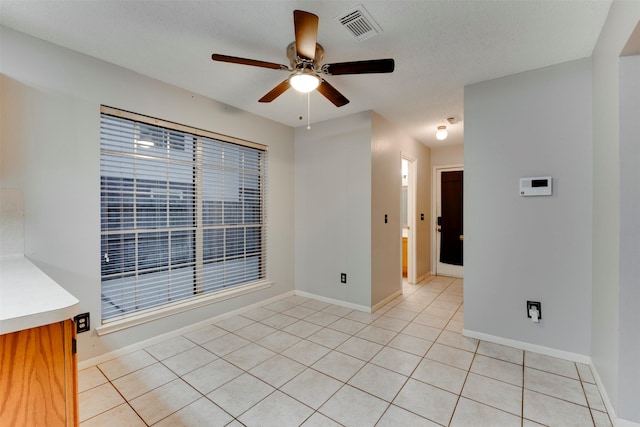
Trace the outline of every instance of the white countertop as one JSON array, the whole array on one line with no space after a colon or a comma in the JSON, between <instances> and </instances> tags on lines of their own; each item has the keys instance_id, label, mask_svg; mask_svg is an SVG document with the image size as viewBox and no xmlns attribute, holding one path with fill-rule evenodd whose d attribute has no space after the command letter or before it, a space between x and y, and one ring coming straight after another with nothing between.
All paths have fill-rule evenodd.
<instances>
[{"instance_id":1,"label":"white countertop","mask_svg":"<svg viewBox=\"0 0 640 427\"><path fill-rule=\"evenodd\" d=\"M0 334L4 334L54 323L73 318L78 312L79 301L43 272L24 256L0 257Z\"/></svg>"}]
</instances>

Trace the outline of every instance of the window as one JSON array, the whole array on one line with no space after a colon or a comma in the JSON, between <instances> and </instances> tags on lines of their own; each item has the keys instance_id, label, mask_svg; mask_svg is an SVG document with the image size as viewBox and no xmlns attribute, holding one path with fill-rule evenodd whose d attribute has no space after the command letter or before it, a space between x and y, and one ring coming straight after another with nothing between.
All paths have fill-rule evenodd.
<instances>
[{"instance_id":1,"label":"window","mask_svg":"<svg viewBox=\"0 0 640 427\"><path fill-rule=\"evenodd\" d=\"M102 106L101 119L101 263L102 318L103 323L206 294L266 279L266 231L265 210L266 148L260 145Z\"/></svg>"}]
</instances>

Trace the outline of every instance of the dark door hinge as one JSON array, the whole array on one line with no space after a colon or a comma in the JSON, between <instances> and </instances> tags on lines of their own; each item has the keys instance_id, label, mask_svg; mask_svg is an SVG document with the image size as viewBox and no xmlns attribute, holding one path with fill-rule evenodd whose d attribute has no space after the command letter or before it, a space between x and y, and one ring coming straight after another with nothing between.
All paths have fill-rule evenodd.
<instances>
[{"instance_id":1,"label":"dark door hinge","mask_svg":"<svg viewBox=\"0 0 640 427\"><path fill-rule=\"evenodd\" d=\"M72 340L72 354L76 354L77 352L77 341L74 337Z\"/></svg>"}]
</instances>

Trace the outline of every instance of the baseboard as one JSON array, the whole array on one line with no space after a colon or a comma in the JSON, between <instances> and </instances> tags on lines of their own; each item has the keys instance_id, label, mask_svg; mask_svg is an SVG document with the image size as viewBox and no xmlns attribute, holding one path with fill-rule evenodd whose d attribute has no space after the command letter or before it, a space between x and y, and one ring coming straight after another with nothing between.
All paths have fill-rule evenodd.
<instances>
[{"instance_id":1,"label":"baseboard","mask_svg":"<svg viewBox=\"0 0 640 427\"><path fill-rule=\"evenodd\" d=\"M534 352L550 356L575 362L583 363L592 366L592 361L590 357L581 354L563 351L548 347L529 343L505 338L466 329L463 329L462 333L464 336L478 339L503 345Z\"/></svg>"},{"instance_id":2,"label":"baseboard","mask_svg":"<svg viewBox=\"0 0 640 427\"><path fill-rule=\"evenodd\" d=\"M125 355L129 353L143 349L152 345L157 344L171 338L186 334L211 324L252 310L290 296L294 295L296 291L289 291L279 295L235 310L218 315L184 327L117 349L83 361L78 362L78 370L82 370L108 361Z\"/></svg>"},{"instance_id":3,"label":"baseboard","mask_svg":"<svg viewBox=\"0 0 640 427\"><path fill-rule=\"evenodd\" d=\"M592 372L604 403L610 418L613 422L614 426L619 427L640 427L640 423L635 422L619 418L617 418L616 412L609 398L598 371L595 366L591 365Z\"/></svg>"},{"instance_id":4,"label":"baseboard","mask_svg":"<svg viewBox=\"0 0 640 427\"><path fill-rule=\"evenodd\" d=\"M575 362L582 363L589 365L608 414L610 418L616 427L640 427L639 423L617 418L615 410L609 398L600 376L592 361L591 357L575 353L559 350L544 346L537 345L520 341L508 339L501 337L465 329L464 328L462 334L467 337L474 338L516 348L534 352Z\"/></svg>"},{"instance_id":5,"label":"baseboard","mask_svg":"<svg viewBox=\"0 0 640 427\"><path fill-rule=\"evenodd\" d=\"M399 296L403 294L402 290L397 291L378 303L371 307L370 312L374 312L386 304Z\"/></svg>"},{"instance_id":6,"label":"baseboard","mask_svg":"<svg viewBox=\"0 0 640 427\"><path fill-rule=\"evenodd\" d=\"M294 290L296 296L297 295L325 302L332 304L365 312L370 313L372 312L372 308L361 305L351 303L322 296L298 290Z\"/></svg>"},{"instance_id":7,"label":"baseboard","mask_svg":"<svg viewBox=\"0 0 640 427\"><path fill-rule=\"evenodd\" d=\"M415 283L418 284L419 284L427 278L432 276L434 275L430 272L428 272L417 278Z\"/></svg>"},{"instance_id":8,"label":"baseboard","mask_svg":"<svg viewBox=\"0 0 640 427\"><path fill-rule=\"evenodd\" d=\"M613 422L617 419L616 415L615 410L610 400L602 381L598 371L591 360L590 366L592 373L596 382L596 384L599 390L604 404L608 414L615 426L621 426L625 424L620 424L620 420ZM632 427L634 424L629 424L625 427Z\"/></svg>"}]
</instances>

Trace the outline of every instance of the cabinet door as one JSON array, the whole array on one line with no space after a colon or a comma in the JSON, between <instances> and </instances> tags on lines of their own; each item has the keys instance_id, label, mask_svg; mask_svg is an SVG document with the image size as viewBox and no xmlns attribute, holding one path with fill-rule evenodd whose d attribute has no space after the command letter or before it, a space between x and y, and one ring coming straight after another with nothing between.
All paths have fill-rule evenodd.
<instances>
[{"instance_id":1,"label":"cabinet door","mask_svg":"<svg viewBox=\"0 0 640 427\"><path fill-rule=\"evenodd\" d=\"M0 336L0 418L10 426L73 426L78 424L77 407L77 361L73 349L75 327L72 320L65 321Z\"/></svg>"}]
</instances>

